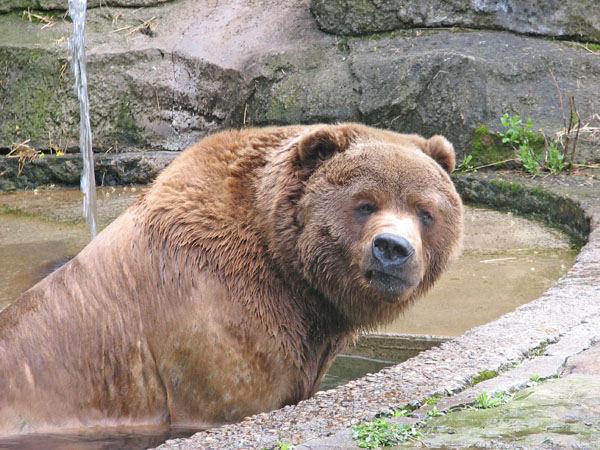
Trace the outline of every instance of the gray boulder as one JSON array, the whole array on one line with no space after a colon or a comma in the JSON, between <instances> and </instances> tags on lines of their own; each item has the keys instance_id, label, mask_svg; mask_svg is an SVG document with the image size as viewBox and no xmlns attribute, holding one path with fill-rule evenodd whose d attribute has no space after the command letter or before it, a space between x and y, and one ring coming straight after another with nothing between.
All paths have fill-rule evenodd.
<instances>
[{"instance_id":1,"label":"gray boulder","mask_svg":"<svg viewBox=\"0 0 600 450\"><path fill-rule=\"evenodd\" d=\"M584 124L600 125L593 120L600 110L600 60L597 53L578 44L494 31L417 30L363 37L338 37L321 32L309 10L308 0L282 4L275 0L263 0L249 4L243 0L210 3L182 0L144 8L95 8L88 11L87 42L89 81L94 150L98 153L161 150L181 150L207 134L232 127L275 124L357 121L403 132L447 135L456 145L459 160L470 151L474 129L484 124L494 131L502 130L500 118L505 112L531 118L550 137L563 128L563 114L550 70L555 76L566 104L566 91L573 92ZM78 151L79 108L74 92L67 39L71 34L71 24L57 17L55 26L42 29L43 24L29 22L14 14L0 15L0 153L7 153L14 144L26 141L34 150L63 149L68 153ZM600 161L599 142L589 141L581 134L579 160Z\"/></svg>"},{"instance_id":2,"label":"gray boulder","mask_svg":"<svg viewBox=\"0 0 600 450\"><path fill-rule=\"evenodd\" d=\"M339 35L363 35L419 27L455 27L505 30L525 34L530 34L595 42L600 42L600 3L595 0L452 0L424 1L412 0L311 0L311 10L323 31Z\"/></svg>"},{"instance_id":3,"label":"gray boulder","mask_svg":"<svg viewBox=\"0 0 600 450\"><path fill-rule=\"evenodd\" d=\"M307 51L277 57L275 66L280 68L261 80L250 104L254 124L355 120L401 132L416 132L424 135L445 134L455 145L460 159L470 152L474 130L481 125L486 125L493 131L504 131L500 119L503 114L531 117L536 131L541 128L550 139L563 127L563 112L551 72L557 80L563 99L565 113L568 118L567 92L574 94L583 123L595 123L594 115L600 110L600 59L582 48L565 43L520 36L505 32L456 32L440 30L417 34L344 39L342 48L325 50L316 56L310 52L312 64L305 62ZM578 159L583 160L600 160L599 143L582 132L578 147Z\"/></svg>"},{"instance_id":4,"label":"gray boulder","mask_svg":"<svg viewBox=\"0 0 600 450\"><path fill-rule=\"evenodd\" d=\"M482 32L460 33L441 31L415 37L389 37L378 40L358 39L349 41L351 70L360 83L361 98L359 108L362 121L404 132L416 130L425 135L442 133L455 143L461 156L470 152L473 132L479 125L484 124L494 131L505 131L499 118L505 113L532 119L536 131L541 127L549 138L562 128L563 116L558 92L552 79L551 70L562 92L563 102L567 102L567 92L572 92L584 123L590 123L600 107L600 59L579 48L569 46L564 43L519 36L504 32ZM587 144L581 139L579 158L598 159L598 142ZM565 103L565 114L569 115L568 107Z\"/></svg>"}]
</instances>

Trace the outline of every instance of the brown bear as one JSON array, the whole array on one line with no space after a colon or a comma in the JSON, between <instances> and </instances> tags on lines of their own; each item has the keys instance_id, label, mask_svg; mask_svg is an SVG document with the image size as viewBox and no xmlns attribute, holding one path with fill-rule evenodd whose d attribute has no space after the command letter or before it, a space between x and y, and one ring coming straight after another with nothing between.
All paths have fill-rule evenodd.
<instances>
[{"instance_id":1,"label":"brown bear","mask_svg":"<svg viewBox=\"0 0 600 450\"><path fill-rule=\"evenodd\" d=\"M355 124L342 124L245 129L213 135L192 146L167 167L143 196L91 242L78 256L37 284L0 313L0 435L132 426L207 427L237 421L246 416L292 404L313 395L334 357L355 333L390 321L433 284L459 250L462 232L462 205L448 174L454 167L454 150L445 138L398 134Z\"/></svg>"}]
</instances>

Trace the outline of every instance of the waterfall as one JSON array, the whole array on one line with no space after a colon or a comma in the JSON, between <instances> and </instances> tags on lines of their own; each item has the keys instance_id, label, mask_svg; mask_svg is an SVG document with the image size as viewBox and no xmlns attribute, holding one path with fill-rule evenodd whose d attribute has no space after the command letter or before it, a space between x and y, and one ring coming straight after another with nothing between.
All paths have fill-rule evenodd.
<instances>
[{"instance_id":1,"label":"waterfall","mask_svg":"<svg viewBox=\"0 0 600 450\"><path fill-rule=\"evenodd\" d=\"M69 14L73 23L73 35L69 41L69 46L72 52L73 58L72 65L75 78L75 88L80 104L80 150L83 160L83 170L81 178L81 189L84 194L83 205L83 214L90 227L92 238L97 235L96 222L96 186L94 174L94 159L92 149L92 141L90 121L90 111L88 95L85 47L85 27L87 0L68 0Z\"/></svg>"}]
</instances>

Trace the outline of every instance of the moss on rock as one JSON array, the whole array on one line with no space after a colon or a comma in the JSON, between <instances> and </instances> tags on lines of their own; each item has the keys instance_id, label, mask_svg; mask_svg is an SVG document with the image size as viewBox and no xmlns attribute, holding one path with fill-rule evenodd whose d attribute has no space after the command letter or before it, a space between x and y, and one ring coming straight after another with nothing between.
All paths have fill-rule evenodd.
<instances>
[{"instance_id":1,"label":"moss on rock","mask_svg":"<svg viewBox=\"0 0 600 450\"><path fill-rule=\"evenodd\" d=\"M489 130L488 126L482 125L475 129L473 133L471 153L472 159L470 164L476 167L493 164L513 159L519 156L520 151L507 143L503 143L500 135ZM545 141L542 136L525 130L525 134L529 143L535 154L539 156L545 148ZM498 167L502 166L499 163Z\"/></svg>"},{"instance_id":2,"label":"moss on rock","mask_svg":"<svg viewBox=\"0 0 600 450\"><path fill-rule=\"evenodd\" d=\"M482 125L475 129L473 134L471 154L472 158L471 163L474 166L481 166L491 164L513 158L514 156L514 149L510 146L502 143L502 139L496 134L491 132L487 126Z\"/></svg>"}]
</instances>

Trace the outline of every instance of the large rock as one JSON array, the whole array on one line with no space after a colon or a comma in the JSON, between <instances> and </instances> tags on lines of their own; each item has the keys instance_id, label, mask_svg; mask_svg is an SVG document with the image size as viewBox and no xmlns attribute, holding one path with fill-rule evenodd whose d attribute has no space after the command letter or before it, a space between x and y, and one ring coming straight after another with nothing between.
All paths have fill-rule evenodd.
<instances>
[{"instance_id":1,"label":"large rock","mask_svg":"<svg viewBox=\"0 0 600 450\"><path fill-rule=\"evenodd\" d=\"M532 34L596 42L600 42L600 3L596 0L451 0L424 1L414 0L312 0L311 9L321 28L326 32L341 35L362 35L418 27L456 27L506 30L526 34Z\"/></svg>"},{"instance_id":2,"label":"large rock","mask_svg":"<svg viewBox=\"0 0 600 450\"><path fill-rule=\"evenodd\" d=\"M324 50L311 58L312 63L303 62L307 52L298 52L288 56L284 64L282 55L277 56L274 74L261 80L250 104L254 124L355 120L401 132L417 132L425 135L444 134L456 144L459 160L470 151L473 133L478 126L484 124L494 131L503 131L500 117L506 112L532 118L536 131L541 127L550 138L563 127L563 114L558 93L551 75L551 69L562 92L565 113L568 117L567 91L573 93L584 123L591 123L600 106L600 59L583 49L558 42L519 36L504 32L470 32L431 31L421 34L345 39L339 49ZM598 160L598 140L587 142L588 135L581 133L579 145L579 159Z\"/></svg>"},{"instance_id":3,"label":"large rock","mask_svg":"<svg viewBox=\"0 0 600 450\"><path fill-rule=\"evenodd\" d=\"M499 118L506 112L532 118L536 131L541 127L550 138L562 127L563 119L559 96L552 79L551 70L556 79L566 104L567 91L575 95L578 108L584 123L589 123L600 107L600 58L558 42L518 36L508 33L481 32L461 33L443 31L412 37L395 36L378 39L357 39L349 41L351 70L360 83L361 98L359 108L362 121L402 131L416 130L426 135L442 133L458 145L458 152L462 155L470 152L472 135L477 126L484 124L496 131L504 131ZM585 158L599 158L597 142L587 146L581 138L579 156ZM567 117L569 112L565 103Z\"/></svg>"},{"instance_id":4,"label":"large rock","mask_svg":"<svg viewBox=\"0 0 600 450\"><path fill-rule=\"evenodd\" d=\"M456 144L459 160L470 151L474 129L485 123L492 131L501 131L500 117L506 112L532 118L534 125L551 137L563 128L563 114L550 70L554 73L566 104L566 91L573 92L584 124L597 125L592 119L600 110L600 60L596 54L576 44L492 31L417 30L368 37L342 38L322 33L311 14L307 0L282 4L275 0L261 0L250 4L243 0L210 3L182 0L141 9L119 8L96 8L88 11L87 42L91 115L94 151L181 150L207 134L227 128L254 125L348 121L355 120L403 132L446 135ZM71 24L58 18L55 27L42 29L42 24L27 22L15 14L0 15L0 151L7 152L13 144L29 140L29 146L42 151L55 146L76 152L78 145L79 110L73 88L67 39L71 34ZM598 143L586 144L584 134L580 136L579 159L599 160Z\"/></svg>"},{"instance_id":5,"label":"large rock","mask_svg":"<svg viewBox=\"0 0 600 450\"><path fill-rule=\"evenodd\" d=\"M223 129L243 125L254 86L270 72L268 66L256 62L282 52L294 53L297 46L317 46L322 36L308 11L308 3L282 6L274 0L266 0L259 6L241 0L211 4L183 0L140 10L123 8L97 8L88 11L87 30L88 76L94 151L123 151L142 148L181 149L209 133ZM29 139L29 145L37 149L47 149L51 144L69 150L77 149L79 118L77 101L72 88L73 82L67 38L72 34L71 24L57 17L55 26L43 29L40 23L31 23L13 14L0 16L0 149L9 149L12 145Z\"/></svg>"}]
</instances>

